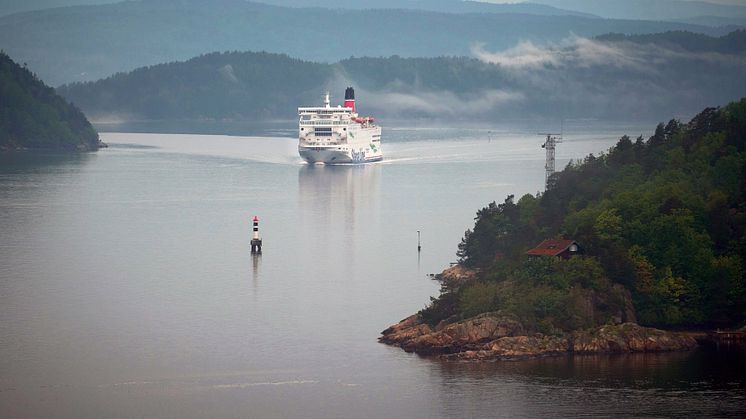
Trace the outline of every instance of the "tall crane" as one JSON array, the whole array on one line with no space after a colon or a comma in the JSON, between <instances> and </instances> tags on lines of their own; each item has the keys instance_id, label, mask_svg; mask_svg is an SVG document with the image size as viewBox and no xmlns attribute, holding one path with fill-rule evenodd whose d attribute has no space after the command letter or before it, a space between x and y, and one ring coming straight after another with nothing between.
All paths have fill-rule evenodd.
<instances>
[{"instance_id":1,"label":"tall crane","mask_svg":"<svg viewBox=\"0 0 746 419\"><path fill-rule=\"evenodd\" d=\"M545 187L549 187L549 180L551 176L555 171L555 154L556 144L561 143L562 141L562 134L550 133L540 133L537 135L546 136L546 140L544 144L541 145L541 147L546 149L545 178Z\"/></svg>"}]
</instances>

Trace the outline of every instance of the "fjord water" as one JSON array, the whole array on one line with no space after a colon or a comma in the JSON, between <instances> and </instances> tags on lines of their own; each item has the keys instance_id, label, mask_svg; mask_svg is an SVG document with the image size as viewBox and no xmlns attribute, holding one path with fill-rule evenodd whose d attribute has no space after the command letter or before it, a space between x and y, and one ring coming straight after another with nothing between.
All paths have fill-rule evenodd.
<instances>
[{"instance_id":1,"label":"fjord water","mask_svg":"<svg viewBox=\"0 0 746 419\"><path fill-rule=\"evenodd\" d=\"M112 146L90 155L2 155L0 178L0 417L451 417L621 415L737 415L746 413L743 354L698 351L676 354L574 357L481 364L447 363L410 354L376 342L379 331L424 307L439 288L426 274L439 272L455 259L456 246L477 210L491 201L541 190L544 178L542 139L525 129L421 128L387 128L384 163L362 166L307 166L299 160L291 129L277 136L234 137L205 135L104 133L101 138ZM622 134L650 134L640 127L583 128L577 125L558 149L558 164L608 149ZM259 215L264 254L250 256L251 216ZM417 252L417 229L422 233L422 253Z\"/></svg>"}]
</instances>

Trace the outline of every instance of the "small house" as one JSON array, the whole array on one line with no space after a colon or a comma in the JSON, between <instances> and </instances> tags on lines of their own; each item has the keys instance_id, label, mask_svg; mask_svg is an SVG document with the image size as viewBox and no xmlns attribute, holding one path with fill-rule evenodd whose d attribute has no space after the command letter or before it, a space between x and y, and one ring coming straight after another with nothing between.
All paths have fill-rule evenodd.
<instances>
[{"instance_id":1,"label":"small house","mask_svg":"<svg viewBox=\"0 0 746 419\"><path fill-rule=\"evenodd\" d=\"M525 253L530 257L551 256L568 259L572 256L579 254L580 250L580 247L577 242L573 240L555 239L549 239L542 242L534 248Z\"/></svg>"}]
</instances>

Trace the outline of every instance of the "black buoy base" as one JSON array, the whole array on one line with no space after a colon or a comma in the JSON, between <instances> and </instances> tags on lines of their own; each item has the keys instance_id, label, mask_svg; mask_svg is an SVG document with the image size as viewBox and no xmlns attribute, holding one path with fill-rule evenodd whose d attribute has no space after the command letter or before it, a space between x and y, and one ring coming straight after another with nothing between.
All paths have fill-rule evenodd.
<instances>
[{"instance_id":1,"label":"black buoy base","mask_svg":"<svg viewBox=\"0 0 746 419\"><path fill-rule=\"evenodd\" d=\"M252 239L251 242L251 253L254 254L261 254L262 252L262 240L260 239Z\"/></svg>"}]
</instances>

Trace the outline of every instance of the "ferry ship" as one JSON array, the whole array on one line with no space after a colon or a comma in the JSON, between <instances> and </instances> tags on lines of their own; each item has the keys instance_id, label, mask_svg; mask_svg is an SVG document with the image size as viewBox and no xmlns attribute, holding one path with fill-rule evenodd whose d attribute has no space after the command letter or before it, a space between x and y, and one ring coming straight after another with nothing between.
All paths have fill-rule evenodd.
<instances>
[{"instance_id":1,"label":"ferry ship","mask_svg":"<svg viewBox=\"0 0 746 419\"><path fill-rule=\"evenodd\" d=\"M299 143L298 148L300 156L308 163L340 164L361 163L380 161L383 157L381 147L381 127L375 124L375 119L371 117L360 117L356 111L354 88L348 87L345 92L344 106L331 107L330 102L330 94L326 93L323 107L299 107Z\"/></svg>"}]
</instances>

